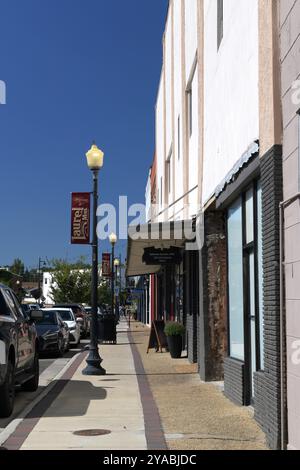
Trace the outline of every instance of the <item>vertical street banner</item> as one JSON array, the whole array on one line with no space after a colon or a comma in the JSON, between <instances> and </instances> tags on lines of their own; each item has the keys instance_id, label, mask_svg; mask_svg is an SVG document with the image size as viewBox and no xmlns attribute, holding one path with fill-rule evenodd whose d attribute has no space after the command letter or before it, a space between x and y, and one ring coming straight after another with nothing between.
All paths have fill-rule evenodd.
<instances>
[{"instance_id":1,"label":"vertical street banner","mask_svg":"<svg viewBox=\"0 0 300 470\"><path fill-rule=\"evenodd\" d=\"M71 216L71 244L85 245L90 243L90 193L72 193Z\"/></svg>"},{"instance_id":2,"label":"vertical street banner","mask_svg":"<svg viewBox=\"0 0 300 470\"><path fill-rule=\"evenodd\" d=\"M103 253L102 256L102 277L111 277L111 257L110 253Z\"/></svg>"}]
</instances>

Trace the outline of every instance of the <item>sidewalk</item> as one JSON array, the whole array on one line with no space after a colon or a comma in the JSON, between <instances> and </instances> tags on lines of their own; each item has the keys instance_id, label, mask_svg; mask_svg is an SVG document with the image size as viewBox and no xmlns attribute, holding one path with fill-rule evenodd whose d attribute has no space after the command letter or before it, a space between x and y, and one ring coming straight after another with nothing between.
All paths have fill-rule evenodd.
<instances>
[{"instance_id":1,"label":"sidewalk","mask_svg":"<svg viewBox=\"0 0 300 470\"><path fill-rule=\"evenodd\" d=\"M81 372L85 365L86 352L79 354L67 370L47 395L32 410L3 445L8 449L37 450L129 450L146 449L150 450L177 449L265 449L264 436L246 409L237 407L227 400L214 385L201 383L199 376L186 359L172 360L168 353L162 354L151 351L146 354L149 329L134 321L128 334L126 322L121 321L118 330L118 345L101 345L100 352L108 375L101 377L84 377ZM87 430L92 435L86 436L73 433Z\"/></svg>"},{"instance_id":2,"label":"sidewalk","mask_svg":"<svg viewBox=\"0 0 300 470\"><path fill-rule=\"evenodd\" d=\"M253 409L237 406L225 397L223 393L223 383L205 383L201 381L196 364L190 364L187 358L172 360L169 353L156 353L151 349L147 355L147 348L149 336L149 329L141 324L132 324L132 336L142 360L145 371L157 406L167 442L168 449L175 450L267 450L265 436L253 417Z\"/></svg>"},{"instance_id":3,"label":"sidewalk","mask_svg":"<svg viewBox=\"0 0 300 470\"><path fill-rule=\"evenodd\" d=\"M142 408L132 355L126 333L119 333L118 345L104 345L100 347L100 353L103 358L103 366L107 371L107 376L95 377L83 376L81 372L86 365L85 361L86 353L81 353L71 367L45 399L37 405L3 446L9 449L34 450L61 450L86 449L90 450L111 449L147 449L146 442ZM86 437L74 435L77 430L100 430L110 431L110 434ZM121 324L119 330L124 332L127 325Z\"/></svg>"}]
</instances>

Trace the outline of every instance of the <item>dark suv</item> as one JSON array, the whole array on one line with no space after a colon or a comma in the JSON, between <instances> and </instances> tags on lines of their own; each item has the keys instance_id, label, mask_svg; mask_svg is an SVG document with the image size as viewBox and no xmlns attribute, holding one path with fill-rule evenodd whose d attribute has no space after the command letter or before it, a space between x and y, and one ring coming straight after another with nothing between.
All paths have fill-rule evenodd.
<instances>
[{"instance_id":1,"label":"dark suv","mask_svg":"<svg viewBox=\"0 0 300 470\"><path fill-rule=\"evenodd\" d=\"M86 338L90 332L90 319L88 314L85 310L83 306L80 304L71 304L64 303L60 304L55 304L52 309L59 308L68 308L72 310L75 316L77 322L79 323L80 327L81 336L82 338Z\"/></svg>"},{"instance_id":2,"label":"dark suv","mask_svg":"<svg viewBox=\"0 0 300 470\"><path fill-rule=\"evenodd\" d=\"M35 326L32 320L24 315L22 308L13 291L6 286L0 284L0 417L6 417L10 416L13 410L15 394L15 385L22 385L23 389L27 391L34 391L38 389L39 375L38 340Z\"/></svg>"}]
</instances>

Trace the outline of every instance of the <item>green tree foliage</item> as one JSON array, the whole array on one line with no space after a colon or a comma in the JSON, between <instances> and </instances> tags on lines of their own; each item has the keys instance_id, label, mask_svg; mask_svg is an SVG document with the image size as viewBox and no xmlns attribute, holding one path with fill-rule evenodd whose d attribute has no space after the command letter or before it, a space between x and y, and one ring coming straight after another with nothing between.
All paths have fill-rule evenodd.
<instances>
[{"instance_id":1,"label":"green tree foliage","mask_svg":"<svg viewBox=\"0 0 300 470\"><path fill-rule=\"evenodd\" d=\"M52 271L53 281L51 291L51 295L55 303L69 302L80 303L89 303L90 299L91 283L91 270L85 267L83 268L77 264L70 264L63 260L55 260L52 262L53 268L53 273Z\"/></svg>"},{"instance_id":2,"label":"green tree foliage","mask_svg":"<svg viewBox=\"0 0 300 470\"><path fill-rule=\"evenodd\" d=\"M12 273L3 269L0 269L0 283L2 283L8 286L11 281L13 276L12 277Z\"/></svg>"},{"instance_id":3,"label":"green tree foliage","mask_svg":"<svg viewBox=\"0 0 300 470\"><path fill-rule=\"evenodd\" d=\"M13 261L13 263L10 267L10 271L14 274L21 276L25 275L24 274L25 269L24 264L21 259L17 258Z\"/></svg>"},{"instance_id":4,"label":"green tree foliage","mask_svg":"<svg viewBox=\"0 0 300 470\"><path fill-rule=\"evenodd\" d=\"M105 282L100 285L98 289L98 303L101 304L106 304L110 305L111 303L111 290L109 284L110 283Z\"/></svg>"},{"instance_id":5,"label":"green tree foliage","mask_svg":"<svg viewBox=\"0 0 300 470\"><path fill-rule=\"evenodd\" d=\"M80 303L91 304L91 266L86 263L84 258L80 258L77 262L71 264L64 260L53 260L52 263L53 268L51 269L53 278L53 282L50 295L55 303ZM108 283L104 282L98 287L98 303L111 303L111 291Z\"/></svg>"},{"instance_id":6,"label":"green tree foliage","mask_svg":"<svg viewBox=\"0 0 300 470\"><path fill-rule=\"evenodd\" d=\"M25 295L25 291L24 291L18 278L13 274L16 274L11 272L3 269L0 269L0 283L4 284L13 289L13 290L21 302Z\"/></svg>"}]
</instances>

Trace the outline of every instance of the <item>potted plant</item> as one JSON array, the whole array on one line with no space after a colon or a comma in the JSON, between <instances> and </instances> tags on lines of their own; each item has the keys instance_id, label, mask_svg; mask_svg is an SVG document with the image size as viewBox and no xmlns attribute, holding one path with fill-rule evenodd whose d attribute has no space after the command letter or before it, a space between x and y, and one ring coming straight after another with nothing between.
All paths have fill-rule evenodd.
<instances>
[{"instance_id":1,"label":"potted plant","mask_svg":"<svg viewBox=\"0 0 300 470\"><path fill-rule=\"evenodd\" d=\"M183 344L183 335L185 331L185 328L181 323L177 322L168 322L166 325L164 330L167 337L168 347L172 358L180 358L181 356Z\"/></svg>"}]
</instances>

